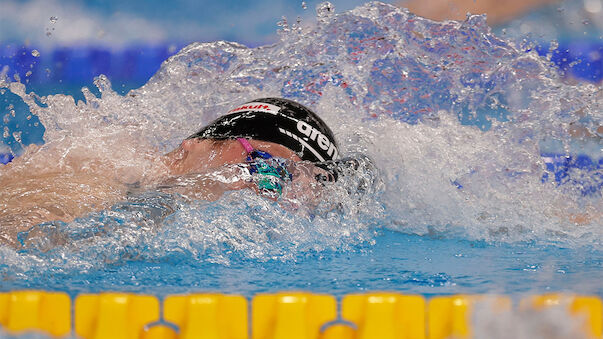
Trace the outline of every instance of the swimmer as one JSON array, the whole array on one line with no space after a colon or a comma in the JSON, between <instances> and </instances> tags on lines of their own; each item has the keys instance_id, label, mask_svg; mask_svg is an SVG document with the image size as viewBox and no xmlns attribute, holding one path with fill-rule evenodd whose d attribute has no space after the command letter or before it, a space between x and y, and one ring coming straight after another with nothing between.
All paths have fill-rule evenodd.
<instances>
[{"instance_id":1,"label":"swimmer","mask_svg":"<svg viewBox=\"0 0 603 339\"><path fill-rule=\"evenodd\" d=\"M287 201L286 206L295 208L301 205L311 204L320 199L321 188L329 181L334 181L345 171L337 170L343 166L354 168L358 166L358 162L351 159L339 161L339 147L330 128L311 110L296 102L279 98L264 98L253 100L233 108L229 112L185 139L176 149L160 157L157 162L161 164L151 178L139 178L128 182L137 182L140 190L156 189L170 193L177 193L189 199L217 200L225 191L249 189L271 200ZM113 204L124 200L136 190L136 185L123 183L110 178L106 169L99 175L102 165L96 172L86 171L63 173L32 173L36 171L19 171L19 177L8 175L0 177L0 242L18 246L17 234L43 222L52 221L69 222L88 213L108 208Z\"/></svg>"},{"instance_id":2,"label":"swimmer","mask_svg":"<svg viewBox=\"0 0 603 339\"><path fill-rule=\"evenodd\" d=\"M416 14L436 21L451 20L456 20L460 21L465 20L467 13L478 14L487 14L487 20L489 25L501 25L540 7L553 4L560 0L511 0L507 1L485 0L476 1L472 0L433 0L429 1L413 0L398 0L399 6L407 8L412 12Z\"/></svg>"},{"instance_id":3,"label":"swimmer","mask_svg":"<svg viewBox=\"0 0 603 339\"><path fill-rule=\"evenodd\" d=\"M275 199L282 195L283 185L291 182L303 180L308 183L324 180L333 180L333 173L315 168L314 164L318 164L323 168L338 158L339 150L332 132L329 128L317 115L307 108L290 100L275 98L264 98L255 100L239 106L229 111L226 115L219 118L184 140L178 148L166 155L163 160L166 164L170 175L175 175L177 182L189 174L205 173L219 168L239 180L219 180L221 187L205 187L205 199L216 199L226 190L251 188L260 194ZM290 165L303 162L301 166Z\"/></svg>"}]
</instances>

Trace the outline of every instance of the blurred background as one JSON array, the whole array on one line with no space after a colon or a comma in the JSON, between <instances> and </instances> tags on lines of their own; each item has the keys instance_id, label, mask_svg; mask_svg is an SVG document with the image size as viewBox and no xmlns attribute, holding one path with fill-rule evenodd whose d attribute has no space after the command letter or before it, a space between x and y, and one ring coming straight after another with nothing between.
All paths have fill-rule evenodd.
<instances>
[{"instance_id":1,"label":"blurred background","mask_svg":"<svg viewBox=\"0 0 603 339\"><path fill-rule=\"evenodd\" d=\"M94 91L93 78L101 74L107 75L116 91L121 94L143 85L159 68L163 61L191 42L207 42L219 40L235 41L252 47L273 43L279 40L279 25L296 22L308 25L314 22L319 1L263 0L250 1L234 0L212 1L186 0L165 1L153 0L0 0L0 77L26 84L27 90L42 95L61 93L71 95L77 100L83 100L81 88L85 86ZM434 20L463 20L468 12L476 14L486 13L489 24L497 35L516 44L518 49L535 50L555 64L565 81L594 83L600 87L603 76L603 0L427 0L389 1L412 12ZM2 124L4 145L9 145L14 153L18 153L23 145L42 142L43 128L21 100L4 89L0 89L0 113L4 118ZM337 13L349 10L365 2L360 0L334 0L330 2ZM12 131L24 131L16 135Z\"/></svg>"}]
</instances>

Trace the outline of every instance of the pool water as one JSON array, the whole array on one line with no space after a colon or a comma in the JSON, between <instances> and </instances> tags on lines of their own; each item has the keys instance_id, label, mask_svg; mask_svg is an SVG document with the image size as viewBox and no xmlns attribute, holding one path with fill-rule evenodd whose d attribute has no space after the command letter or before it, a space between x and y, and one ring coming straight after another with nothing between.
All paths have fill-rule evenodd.
<instances>
[{"instance_id":1,"label":"pool water","mask_svg":"<svg viewBox=\"0 0 603 339\"><path fill-rule=\"evenodd\" d=\"M544 246L529 242L508 244L452 238L435 235L421 236L386 230L375 230L371 243L359 244L345 251L325 250L318 253L306 253L289 260L247 259L233 255L229 264L217 263L208 258L192 260L185 255L176 255L158 260L132 258L94 268L82 269L76 274L59 270L41 273L27 272L28 277L7 277L3 285L13 289L29 288L64 291L74 296L80 293L110 291L142 292L159 296L206 291L239 294L251 297L257 294L284 290L305 290L342 296L350 293L382 290L425 295L493 293L512 295L516 298L526 295L553 292L602 295L603 261L602 251L598 248L576 248L550 245Z\"/></svg>"},{"instance_id":2,"label":"pool water","mask_svg":"<svg viewBox=\"0 0 603 339\"><path fill-rule=\"evenodd\" d=\"M367 154L376 165L374 185L364 194L348 194L357 183L344 180L330 187L329 200L340 208L320 213L302 208L295 213L281 208L279 204L245 192L230 192L216 202L194 201L150 189L133 195L105 210L85 215L71 223L48 222L19 235L23 248L0 247L0 290L28 288L65 291L71 294L112 290L165 295L184 292L215 291L247 295L293 289L342 295L361 291L392 290L411 294L502 293L515 297L552 291L565 291L603 296L603 257L601 141L599 130L603 101L600 86L589 84L568 84L552 64L534 51L526 52L492 33L481 16L473 16L462 22L432 22L386 4L371 3L340 14L319 8L316 26L288 25L281 27L279 43L253 48L229 42L193 43L169 58L145 85L122 96L113 90L108 77L95 78L96 94L85 88L79 100L64 94L41 96L29 93L23 84L4 80L1 85L23 101L44 127L44 146L28 149L12 165L2 168L2 175L19 175L28 165L44 163L42 170L69 170L75 161L94 166L95 160L123 175L150 167L149 157L174 149L182 139L237 104L256 97L279 96L297 100L314 109L332 127L345 155ZM592 136L578 139L568 131L578 125ZM570 216L588 213L587 219L575 224ZM23 127L21 137L40 126ZM0 195L5 200L14 193L4 190ZM48 153L60 160L48 163Z\"/></svg>"}]
</instances>

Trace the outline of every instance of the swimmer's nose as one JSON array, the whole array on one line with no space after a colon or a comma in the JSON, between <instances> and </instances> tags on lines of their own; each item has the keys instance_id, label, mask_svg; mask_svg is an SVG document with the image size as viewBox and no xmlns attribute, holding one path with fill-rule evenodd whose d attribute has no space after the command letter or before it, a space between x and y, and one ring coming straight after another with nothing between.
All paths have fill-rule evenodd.
<instances>
[{"instance_id":1,"label":"swimmer's nose","mask_svg":"<svg viewBox=\"0 0 603 339\"><path fill-rule=\"evenodd\" d=\"M181 144L182 149L183 149L186 151L190 151L192 148L197 142L197 140L195 139L185 139Z\"/></svg>"}]
</instances>

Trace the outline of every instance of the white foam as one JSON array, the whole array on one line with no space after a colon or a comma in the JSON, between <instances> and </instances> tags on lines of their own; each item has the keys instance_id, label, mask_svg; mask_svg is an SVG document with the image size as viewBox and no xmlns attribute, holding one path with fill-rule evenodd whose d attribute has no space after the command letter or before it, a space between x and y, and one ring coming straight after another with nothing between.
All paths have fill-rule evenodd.
<instances>
[{"instance_id":1,"label":"white foam","mask_svg":"<svg viewBox=\"0 0 603 339\"><path fill-rule=\"evenodd\" d=\"M532 53L525 54L491 33L483 17L473 16L464 22L432 22L383 3L371 3L351 11L322 18L317 25L283 32L279 44L254 48L224 41L191 44L166 61L149 83L123 97L112 91L107 78L96 79L103 96L97 98L85 90L86 102L74 103L70 96L56 95L38 99L47 106L37 105L33 95L25 94L23 85L11 83L11 90L22 97L46 127L45 146L31 148L4 173L16 174L32 165L39 172L58 170L90 170L122 177L149 177L158 169L154 159L219 115L248 100L268 96L285 96L314 108L333 129L344 153L362 152L374 159L383 176L384 194L364 197L370 201L361 209L352 208L354 201L343 202L345 214L334 219L311 219L283 214L278 208L266 206L258 196L248 203L267 212L267 227L289 231L304 251L331 248L330 242L312 246L336 221L349 226L334 226L336 244L366 241L366 229L377 224L404 232L501 241L533 240L576 245L601 244L601 196L582 197L577 186L540 182L545 169L540 153L540 141L551 137L562 143L569 143L568 124L577 122L592 130L601 124L601 89L591 85L569 85L562 82L544 60ZM200 214L190 207L174 214L175 224L200 224L204 227L186 229L197 250L213 236L226 237L228 243L251 257L287 255L263 241L267 234L256 237L238 231L254 232L252 222L241 220L247 210L231 210L228 198ZM468 119L488 118L482 122L493 124L488 131L459 123L458 116ZM589 214L583 225L573 224L571 215ZM159 237L158 249L167 251L169 239ZM204 213L227 223L212 230L214 223ZM299 233L299 225L318 230Z\"/></svg>"}]
</instances>

